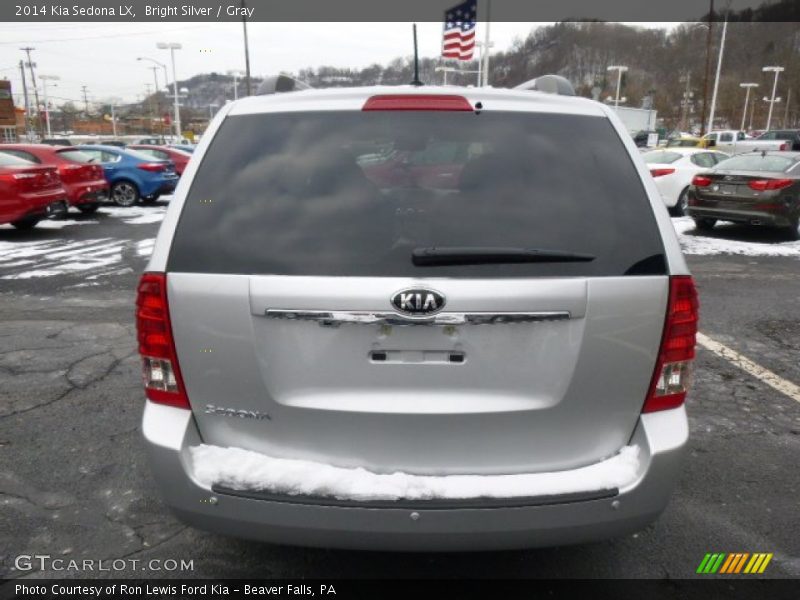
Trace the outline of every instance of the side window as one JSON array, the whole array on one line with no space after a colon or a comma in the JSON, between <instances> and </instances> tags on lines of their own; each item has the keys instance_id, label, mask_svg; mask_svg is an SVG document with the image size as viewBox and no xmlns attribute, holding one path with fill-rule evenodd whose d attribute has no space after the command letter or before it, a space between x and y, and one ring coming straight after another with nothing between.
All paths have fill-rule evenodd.
<instances>
[{"instance_id":1,"label":"side window","mask_svg":"<svg viewBox=\"0 0 800 600\"><path fill-rule=\"evenodd\" d=\"M152 150L152 154L156 157L163 160L169 160L169 156L166 152L159 150Z\"/></svg>"},{"instance_id":2,"label":"side window","mask_svg":"<svg viewBox=\"0 0 800 600\"><path fill-rule=\"evenodd\" d=\"M120 161L120 156L114 153L103 150L101 153L101 158L102 162L106 163L112 163Z\"/></svg>"},{"instance_id":3,"label":"side window","mask_svg":"<svg viewBox=\"0 0 800 600\"><path fill-rule=\"evenodd\" d=\"M745 133L741 131L740 131L738 132L737 133L737 141L740 141L745 140Z\"/></svg>"},{"instance_id":4,"label":"side window","mask_svg":"<svg viewBox=\"0 0 800 600\"><path fill-rule=\"evenodd\" d=\"M729 142L733 141L733 134L731 133L724 133L720 135L720 141L723 142Z\"/></svg>"},{"instance_id":5,"label":"side window","mask_svg":"<svg viewBox=\"0 0 800 600\"><path fill-rule=\"evenodd\" d=\"M772 140L776 139L776 132L774 131L770 131L765 133L758 139L767 140Z\"/></svg>"}]
</instances>

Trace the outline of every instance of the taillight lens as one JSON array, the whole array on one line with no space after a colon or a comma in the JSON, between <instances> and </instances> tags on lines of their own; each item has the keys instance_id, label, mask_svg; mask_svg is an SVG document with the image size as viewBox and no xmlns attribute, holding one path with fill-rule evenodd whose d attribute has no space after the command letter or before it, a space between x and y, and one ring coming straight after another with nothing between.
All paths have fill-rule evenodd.
<instances>
[{"instance_id":1,"label":"taillight lens","mask_svg":"<svg viewBox=\"0 0 800 600\"><path fill-rule=\"evenodd\" d=\"M673 276L670 280L670 288L666 319L659 354L650 388L642 412L647 413L675 408L683 404L691 382L692 370L692 362L694 358L699 309L699 305L695 286L691 276Z\"/></svg>"},{"instance_id":2,"label":"taillight lens","mask_svg":"<svg viewBox=\"0 0 800 600\"><path fill-rule=\"evenodd\" d=\"M700 175L696 175L692 180L692 185L696 187L706 187L712 184L712 180L708 177Z\"/></svg>"},{"instance_id":3,"label":"taillight lens","mask_svg":"<svg viewBox=\"0 0 800 600\"><path fill-rule=\"evenodd\" d=\"M160 172L166 169L166 163L141 163L137 165L139 169L150 172Z\"/></svg>"},{"instance_id":4,"label":"taillight lens","mask_svg":"<svg viewBox=\"0 0 800 600\"><path fill-rule=\"evenodd\" d=\"M777 190L791 186L795 181L791 179L764 179L762 180L752 180L748 182L748 187L756 191Z\"/></svg>"},{"instance_id":5,"label":"taillight lens","mask_svg":"<svg viewBox=\"0 0 800 600\"><path fill-rule=\"evenodd\" d=\"M152 401L188 409L190 407L181 376L172 335L167 298L166 275L162 273L145 273L141 277L137 291L136 312L137 338L142 361L143 377L146 395Z\"/></svg>"},{"instance_id":6,"label":"taillight lens","mask_svg":"<svg viewBox=\"0 0 800 600\"><path fill-rule=\"evenodd\" d=\"M780 151L786 151L789 149L787 143L782 143L779 148Z\"/></svg>"},{"instance_id":7,"label":"taillight lens","mask_svg":"<svg viewBox=\"0 0 800 600\"><path fill-rule=\"evenodd\" d=\"M675 168L655 168L650 170L650 172L653 177L659 177L671 174L675 172Z\"/></svg>"}]
</instances>

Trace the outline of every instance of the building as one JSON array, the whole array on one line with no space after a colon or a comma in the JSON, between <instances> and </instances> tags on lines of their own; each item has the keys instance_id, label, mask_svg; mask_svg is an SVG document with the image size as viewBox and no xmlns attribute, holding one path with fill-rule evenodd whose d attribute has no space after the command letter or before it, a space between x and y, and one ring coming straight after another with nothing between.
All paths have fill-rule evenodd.
<instances>
[{"instance_id":1,"label":"building","mask_svg":"<svg viewBox=\"0 0 800 600\"><path fill-rule=\"evenodd\" d=\"M11 90L11 82L7 80L0 80L0 143L5 142L17 142L17 115L13 101Z\"/></svg>"}]
</instances>

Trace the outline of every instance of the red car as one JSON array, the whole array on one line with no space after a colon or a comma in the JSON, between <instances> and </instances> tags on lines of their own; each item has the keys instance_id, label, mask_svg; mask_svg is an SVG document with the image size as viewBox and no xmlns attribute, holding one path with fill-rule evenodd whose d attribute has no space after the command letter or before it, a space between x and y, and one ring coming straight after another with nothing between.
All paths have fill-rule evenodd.
<instances>
[{"instance_id":1,"label":"red car","mask_svg":"<svg viewBox=\"0 0 800 600\"><path fill-rule=\"evenodd\" d=\"M192 155L185 151L165 146L150 145L144 144L135 144L126 146L127 149L132 149L148 155L160 160L165 160L172 161L175 165L175 170L179 177L181 176L188 162Z\"/></svg>"},{"instance_id":2,"label":"red car","mask_svg":"<svg viewBox=\"0 0 800 600\"><path fill-rule=\"evenodd\" d=\"M40 166L13 156L0 153L0 223L10 223L18 229L28 229L36 225L41 219L66 213L67 209L66 193L55 167Z\"/></svg>"},{"instance_id":3,"label":"red car","mask_svg":"<svg viewBox=\"0 0 800 600\"><path fill-rule=\"evenodd\" d=\"M100 203L106 201L109 196L109 185L105 178L102 166L90 163L93 159L75 148L42 144L1 144L0 152L42 165L57 167L70 206L74 206L84 213L90 213L96 211Z\"/></svg>"}]
</instances>

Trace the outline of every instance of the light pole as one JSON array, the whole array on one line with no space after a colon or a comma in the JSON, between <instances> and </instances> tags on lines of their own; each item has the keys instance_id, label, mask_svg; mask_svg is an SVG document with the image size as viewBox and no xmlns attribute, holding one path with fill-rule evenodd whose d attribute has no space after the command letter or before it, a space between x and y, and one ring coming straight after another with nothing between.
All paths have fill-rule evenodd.
<instances>
[{"instance_id":1,"label":"light pole","mask_svg":"<svg viewBox=\"0 0 800 600\"><path fill-rule=\"evenodd\" d=\"M226 73L233 77L233 90L234 100L238 100L238 85L237 78L244 74L238 70L230 70Z\"/></svg>"},{"instance_id":2,"label":"light pole","mask_svg":"<svg viewBox=\"0 0 800 600\"><path fill-rule=\"evenodd\" d=\"M174 115L176 135L179 144L180 142L182 133L179 109L179 101L175 63L175 57L174 53L176 49L182 49L182 44L174 42L157 42L157 49L170 49L173 80L174 108L175 117Z\"/></svg>"},{"instance_id":3,"label":"light pole","mask_svg":"<svg viewBox=\"0 0 800 600\"><path fill-rule=\"evenodd\" d=\"M713 89L711 108L709 116L709 120L707 130L709 132L713 131L713 127L716 105L717 95L721 69L723 58L725 45L727 26L727 15L723 27L718 60Z\"/></svg>"},{"instance_id":4,"label":"light pole","mask_svg":"<svg viewBox=\"0 0 800 600\"><path fill-rule=\"evenodd\" d=\"M214 113L214 109L218 108L218 104L210 104L208 105L209 109L209 122L213 119Z\"/></svg>"},{"instance_id":5,"label":"light pole","mask_svg":"<svg viewBox=\"0 0 800 600\"><path fill-rule=\"evenodd\" d=\"M607 66L607 71L612 71L616 70L618 74L617 77L617 82L615 98L615 108L618 108L620 96L621 86L621 81L622 73L628 70L628 66L617 65Z\"/></svg>"},{"instance_id":6,"label":"light pole","mask_svg":"<svg viewBox=\"0 0 800 600\"><path fill-rule=\"evenodd\" d=\"M744 131L745 122L746 118L749 99L750 92L752 88L760 87L758 83L739 83L740 87L746 89L746 95L743 113L740 130Z\"/></svg>"},{"instance_id":7,"label":"light pole","mask_svg":"<svg viewBox=\"0 0 800 600\"><path fill-rule=\"evenodd\" d=\"M42 81L43 89L44 103L45 111L46 129L48 138L51 137L51 123L50 119L48 99L47 88L47 81L56 81L61 80L59 76L52 75L48 75L40 74L38 78Z\"/></svg>"},{"instance_id":8,"label":"light pole","mask_svg":"<svg viewBox=\"0 0 800 600\"><path fill-rule=\"evenodd\" d=\"M165 81L165 89L168 89L168 74L166 65L154 59L147 57L137 57L137 61L145 60L154 63L154 67L147 67L153 70L156 100L155 101L159 127L159 133L162 139L164 134L163 129L163 122L161 114L161 110L158 93L159 89L157 74L157 70L159 66L163 68Z\"/></svg>"},{"instance_id":9,"label":"light pole","mask_svg":"<svg viewBox=\"0 0 800 600\"><path fill-rule=\"evenodd\" d=\"M766 130L769 131L770 130L771 120L773 109L774 104L776 101L775 97L777 88L777 83L780 72L784 71L784 67L778 66L766 66L762 68L762 72L774 72L774 82L772 91L771 100L769 100L770 104L766 126Z\"/></svg>"}]
</instances>

